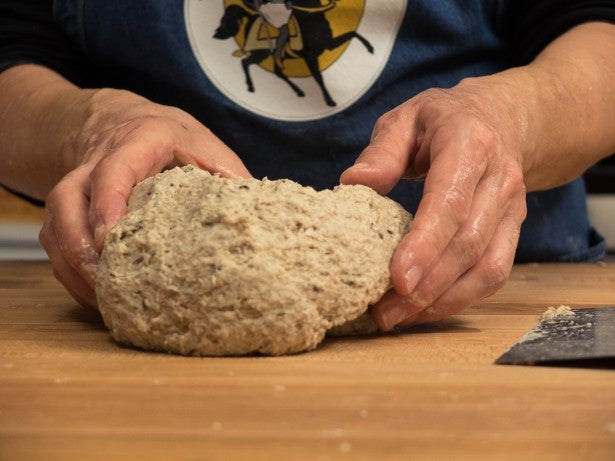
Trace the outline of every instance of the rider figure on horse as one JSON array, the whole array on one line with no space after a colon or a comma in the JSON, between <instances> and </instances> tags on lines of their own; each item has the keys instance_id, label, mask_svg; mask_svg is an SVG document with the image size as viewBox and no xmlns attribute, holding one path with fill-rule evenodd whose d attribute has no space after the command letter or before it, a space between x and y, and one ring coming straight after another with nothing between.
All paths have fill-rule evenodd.
<instances>
[{"instance_id":1,"label":"rider figure on horse","mask_svg":"<svg viewBox=\"0 0 615 461\"><path fill-rule=\"evenodd\" d=\"M276 41L275 48L272 48L272 56L280 65L282 60L282 52L289 38L289 28L288 24L292 13L292 0L254 0L254 4L256 9L266 22L275 28L279 31Z\"/></svg>"}]
</instances>

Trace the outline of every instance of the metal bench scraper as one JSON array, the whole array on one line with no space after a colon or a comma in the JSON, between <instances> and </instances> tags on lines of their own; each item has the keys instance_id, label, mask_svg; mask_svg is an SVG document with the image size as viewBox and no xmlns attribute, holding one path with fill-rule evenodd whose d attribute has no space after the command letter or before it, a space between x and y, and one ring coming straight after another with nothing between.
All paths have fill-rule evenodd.
<instances>
[{"instance_id":1,"label":"metal bench scraper","mask_svg":"<svg viewBox=\"0 0 615 461\"><path fill-rule=\"evenodd\" d=\"M615 369L615 307L571 309L560 306L560 312L551 311L551 315L544 315L539 324L527 333L512 347L496 360L496 364L527 365L543 365L574 366Z\"/></svg>"}]
</instances>

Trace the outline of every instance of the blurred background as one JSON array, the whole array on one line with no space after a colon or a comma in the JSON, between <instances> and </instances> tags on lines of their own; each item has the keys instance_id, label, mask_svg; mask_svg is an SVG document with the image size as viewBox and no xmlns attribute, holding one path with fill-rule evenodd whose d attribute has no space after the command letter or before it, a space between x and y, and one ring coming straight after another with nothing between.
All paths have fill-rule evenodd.
<instances>
[{"instance_id":1,"label":"blurred background","mask_svg":"<svg viewBox=\"0 0 615 461\"><path fill-rule=\"evenodd\" d=\"M615 155L614 154L588 170L585 175L586 186L588 193L588 209L590 220L595 227L606 239L609 250L609 261L615 260Z\"/></svg>"},{"instance_id":2,"label":"blurred background","mask_svg":"<svg viewBox=\"0 0 615 461\"><path fill-rule=\"evenodd\" d=\"M38 242L38 233L43 222L44 210L22 199L17 197L0 187L0 259L47 259L46 254Z\"/></svg>"}]
</instances>

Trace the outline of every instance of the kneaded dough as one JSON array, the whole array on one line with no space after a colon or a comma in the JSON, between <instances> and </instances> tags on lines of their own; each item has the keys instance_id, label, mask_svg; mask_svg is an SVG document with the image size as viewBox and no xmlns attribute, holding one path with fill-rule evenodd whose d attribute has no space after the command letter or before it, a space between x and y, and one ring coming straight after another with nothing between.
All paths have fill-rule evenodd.
<instances>
[{"instance_id":1,"label":"kneaded dough","mask_svg":"<svg viewBox=\"0 0 615 461\"><path fill-rule=\"evenodd\" d=\"M190 166L170 170L145 180L133 188L127 213L107 236L97 272L96 293L100 310L113 338L121 343L147 349L190 355L216 356L258 353L274 355L302 352L315 348L331 328L339 334L375 331L377 327L365 311L390 288L389 261L396 246L409 227L412 217L398 204L366 187L342 185L332 190L317 191L288 180L225 179Z\"/></svg>"}]
</instances>

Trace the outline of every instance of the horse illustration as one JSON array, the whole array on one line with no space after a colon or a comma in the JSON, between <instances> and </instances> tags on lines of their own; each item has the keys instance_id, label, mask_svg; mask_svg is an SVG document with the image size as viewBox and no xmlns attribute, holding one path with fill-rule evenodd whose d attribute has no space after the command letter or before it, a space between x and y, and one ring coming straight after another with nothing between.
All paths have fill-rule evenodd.
<instances>
[{"instance_id":1,"label":"horse illustration","mask_svg":"<svg viewBox=\"0 0 615 461\"><path fill-rule=\"evenodd\" d=\"M373 53L373 48L369 41L355 31L349 31L334 38L325 13L336 6L337 0L331 0L323 6L320 0L298 0L283 2L293 11L288 20L284 46L280 54L279 30L266 20L259 10L265 2L261 0L244 0L242 5L233 4L228 6L214 35L215 39L226 39L234 37L243 30L243 47L233 55L242 57L241 63L245 76L248 92L254 92L254 86L249 69L252 64L260 64L268 58L273 57L273 73L288 84L298 97L304 97L304 93L284 72L284 59L303 59L309 71L321 90L325 103L329 106L337 106L326 88L318 62L319 56L327 50L332 50L355 38L363 44L369 53Z\"/></svg>"}]
</instances>

